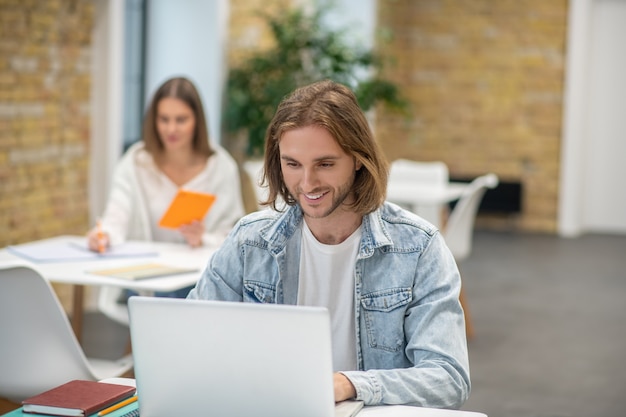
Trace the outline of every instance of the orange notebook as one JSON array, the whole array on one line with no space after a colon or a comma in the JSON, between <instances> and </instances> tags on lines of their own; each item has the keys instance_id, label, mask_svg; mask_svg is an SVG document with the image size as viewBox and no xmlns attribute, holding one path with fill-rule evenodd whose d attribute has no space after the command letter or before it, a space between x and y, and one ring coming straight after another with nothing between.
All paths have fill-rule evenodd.
<instances>
[{"instance_id":1,"label":"orange notebook","mask_svg":"<svg viewBox=\"0 0 626 417\"><path fill-rule=\"evenodd\" d=\"M159 227L170 228L177 228L184 224L190 223L194 220L201 221L204 217L216 199L215 195L196 192L180 189L170 205L168 209L159 222Z\"/></svg>"},{"instance_id":2,"label":"orange notebook","mask_svg":"<svg viewBox=\"0 0 626 417\"><path fill-rule=\"evenodd\" d=\"M73 380L27 399L22 402L24 413L44 414L62 416L88 416L124 399L131 397L136 391L134 387L130 386L82 380Z\"/></svg>"}]
</instances>

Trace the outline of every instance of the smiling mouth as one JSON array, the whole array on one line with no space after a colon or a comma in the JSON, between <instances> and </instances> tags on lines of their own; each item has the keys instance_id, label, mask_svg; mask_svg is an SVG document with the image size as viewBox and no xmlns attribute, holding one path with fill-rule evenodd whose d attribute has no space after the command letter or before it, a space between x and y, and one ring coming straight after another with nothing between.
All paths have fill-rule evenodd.
<instances>
[{"instance_id":1,"label":"smiling mouth","mask_svg":"<svg viewBox=\"0 0 626 417\"><path fill-rule=\"evenodd\" d=\"M309 200L318 200L322 198L323 196L327 194L327 192L322 192L324 193L309 194L303 193L304 196Z\"/></svg>"}]
</instances>

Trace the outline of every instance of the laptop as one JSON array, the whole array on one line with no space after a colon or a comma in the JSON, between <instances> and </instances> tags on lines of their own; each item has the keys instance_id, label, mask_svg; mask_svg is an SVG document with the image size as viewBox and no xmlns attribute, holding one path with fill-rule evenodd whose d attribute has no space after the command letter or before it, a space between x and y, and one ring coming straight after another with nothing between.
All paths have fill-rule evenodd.
<instances>
[{"instance_id":1,"label":"laptop","mask_svg":"<svg viewBox=\"0 0 626 417\"><path fill-rule=\"evenodd\" d=\"M355 416L363 405L361 401L342 402L335 405L332 372L331 335L329 315L325 308L281 305L180 299L136 296L129 299L130 326L140 417L199 416L320 417Z\"/></svg>"}]
</instances>

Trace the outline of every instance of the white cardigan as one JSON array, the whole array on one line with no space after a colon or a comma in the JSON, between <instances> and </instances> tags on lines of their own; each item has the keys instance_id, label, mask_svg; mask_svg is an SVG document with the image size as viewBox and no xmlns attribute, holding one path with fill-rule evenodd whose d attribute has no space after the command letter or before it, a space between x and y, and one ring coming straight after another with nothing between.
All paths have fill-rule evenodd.
<instances>
[{"instance_id":1,"label":"white cardigan","mask_svg":"<svg viewBox=\"0 0 626 417\"><path fill-rule=\"evenodd\" d=\"M176 187L157 187L154 182L141 181L141 178L149 175L164 175L157 167L152 157L144 148L143 141L132 145L117 164L114 174L107 206L101 219L103 230L109 234L111 244L115 245L128 240L155 240L154 233L161 218L152 218L149 203L167 207L175 195ZM203 236L203 245L219 244L236 221L244 215L244 210L238 168L233 158L222 148L213 144L214 154L208 159L205 169L195 178L188 182L183 188L195 191L214 194L217 198L204 219L205 232ZM159 231L161 241L185 242L184 238L177 230L163 236Z\"/></svg>"}]
</instances>

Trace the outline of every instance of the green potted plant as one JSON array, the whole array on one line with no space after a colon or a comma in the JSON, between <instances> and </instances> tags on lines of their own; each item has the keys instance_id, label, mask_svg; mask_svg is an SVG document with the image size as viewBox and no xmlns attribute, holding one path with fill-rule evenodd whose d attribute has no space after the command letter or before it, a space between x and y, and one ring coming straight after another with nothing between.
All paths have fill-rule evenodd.
<instances>
[{"instance_id":1,"label":"green potted plant","mask_svg":"<svg viewBox=\"0 0 626 417\"><path fill-rule=\"evenodd\" d=\"M363 110L367 111L380 102L397 109L404 109L406 105L397 86L379 76L383 63L372 51L356 48L345 41L345 30L331 30L323 25L324 14L330 9L322 6L312 13L307 13L301 8L293 8L278 16L262 15L268 24L274 41L274 48L252 55L238 67L230 69L225 93L224 126L226 137L232 137L242 133L246 135L245 153L247 157L259 157L263 155L265 131L280 101L289 93L298 87L323 79L331 79L351 87L355 93Z\"/></svg>"}]
</instances>

